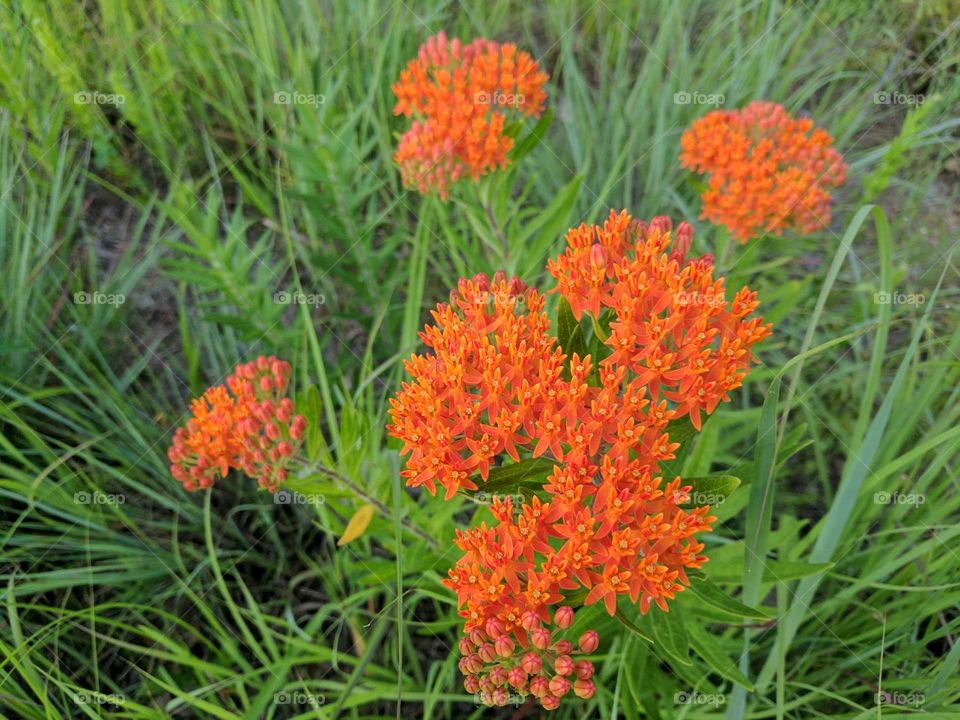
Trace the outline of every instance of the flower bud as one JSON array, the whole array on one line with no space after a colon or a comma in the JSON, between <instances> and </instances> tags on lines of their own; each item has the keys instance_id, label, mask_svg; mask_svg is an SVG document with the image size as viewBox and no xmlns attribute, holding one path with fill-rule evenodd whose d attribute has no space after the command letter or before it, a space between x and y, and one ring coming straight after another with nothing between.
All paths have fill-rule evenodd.
<instances>
[{"instance_id":1,"label":"flower bud","mask_svg":"<svg viewBox=\"0 0 960 720\"><path fill-rule=\"evenodd\" d=\"M568 678L558 675L552 678L549 682L549 687L550 693L558 697L561 697L569 691L570 687L570 682L566 679Z\"/></svg>"},{"instance_id":2,"label":"flower bud","mask_svg":"<svg viewBox=\"0 0 960 720\"><path fill-rule=\"evenodd\" d=\"M589 660L577 660L574 671L578 679L588 680L594 675L594 666Z\"/></svg>"},{"instance_id":3,"label":"flower bud","mask_svg":"<svg viewBox=\"0 0 960 720\"><path fill-rule=\"evenodd\" d=\"M581 652L589 654L597 650L599 643L599 636L595 631L591 630L581 635L578 642Z\"/></svg>"},{"instance_id":4,"label":"flower bud","mask_svg":"<svg viewBox=\"0 0 960 720\"><path fill-rule=\"evenodd\" d=\"M464 687L467 693L474 694L478 692L480 687L478 678L474 675L466 674L464 678Z\"/></svg>"},{"instance_id":5,"label":"flower bud","mask_svg":"<svg viewBox=\"0 0 960 720\"><path fill-rule=\"evenodd\" d=\"M568 606L563 606L558 608L554 617L554 622L559 628L564 629L568 628L573 623L574 617L574 612L572 608Z\"/></svg>"},{"instance_id":6,"label":"flower bud","mask_svg":"<svg viewBox=\"0 0 960 720\"><path fill-rule=\"evenodd\" d=\"M530 693L537 698L541 698L549 692L549 682L545 677L538 675L531 679L529 687Z\"/></svg>"},{"instance_id":7,"label":"flower bud","mask_svg":"<svg viewBox=\"0 0 960 720\"><path fill-rule=\"evenodd\" d=\"M559 655L554 661L554 670L561 676L570 676L574 671L575 667L573 659L568 655Z\"/></svg>"},{"instance_id":8,"label":"flower bud","mask_svg":"<svg viewBox=\"0 0 960 720\"><path fill-rule=\"evenodd\" d=\"M478 649L477 653L482 661L489 663L493 662L496 658L497 653L495 647L492 643L484 642Z\"/></svg>"},{"instance_id":9,"label":"flower bud","mask_svg":"<svg viewBox=\"0 0 960 720\"><path fill-rule=\"evenodd\" d=\"M544 709L549 711L554 710L558 708L560 704L560 699L556 695L548 694L541 698L541 704Z\"/></svg>"},{"instance_id":10,"label":"flower bud","mask_svg":"<svg viewBox=\"0 0 960 720\"><path fill-rule=\"evenodd\" d=\"M537 675L542 668L542 660L540 656L533 652L528 652L522 658L521 663L522 669L531 675Z\"/></svg>"},{"instance_id":11,"label":"flower bud","mask_svg":"<svg viewBox=\"0 0 960 720\"><path fill-rule=\"evenodd\" d=\"M552 635L548 629L542 627L535 630L531 633L531 643L537 648L541 650L546 650L550 646L552 639Z\"/></svg>"},{"instance_id":12,"label":"flower bud","mask_svg":"<svg viewBox=\"0 0 960 720\"><path fill-rule=\"evenodd\" d=\"M558 641L554 644L552 649L559 655L564 655L569 654L573 651L573 647L572 643L568 640L564 639Z\"/></svg>"},{"instance_id":13,"label":"flower bud","mask_svg":"<svg viewBox=\"0 0 960 720\"><path fill-rule=\"evenodd\" d=\"M511 686L518 689L522 689L526 685L528 678L528 674L524 667L518 665L511 669L508 674L508 681Z\"/></svg>"},{"instance_id":14,"label":"flower bud","mask_svg":"<svg viewBox=\"0 0 960 720\"><path fill-rule=\"evenodd\" d=\"M491 638L496 638L500 636L504 633L505 629L501 621L495 618L489 618L485 624L484 628L487 634Z\"/></svg>"},{"instance_id":15,"label":"flower bud","mask_svg":"<svg viewBox=\"0 0 960 720\"><path fill-rule=\"evenodd\" d=\"M504 634L497 638L495 645L496 654L504 658L509 657L513 654L514 648L514 644L508 635Z\"/></svg>"},{"instance_id":16,"label":"flower bud","mask_svg":"<svg viewBox=\"0 0 960 720\"><path fill-rule=\"evenodd\" d=\"M591 248L590 253L590 262L593 267L598 269L606 267L607 260L605 251L602 245L598 243L594 243Z\"/></svg>"},{"instance_id":17,"label":"flower bud","mask_svg":"<svg viewBox=\"0 0 960 720\"><path fill-rule=\"evenodd\" d=\"M527 610L523 614L521 620L521 624L524 629L528 631L532 631L540 627L540 618L532 611Z\"/></svg>"},{"instance_id":18,"label":"flower bud","mask_svg":"<svg viewBox=\"0 0 960 720\"><path fill-rule=\"evenodd\" d=\"M502 666L498 665L491 669L488 676L492 684L498 687L502 686L507 682L508 676L508 671Z\"/></svg>"},{"instance_id":19,"label":"flower bud","mask_svg":"<svg viewBox=\"0 0 960 720\"><path fill-rule=\"evenodd\" d=\"M509 693L504 687L499 687L492 692L492 699L493 705L501 707L506 705L509 700Z\"/></svg>"},{"instance_id":20,"label":"flower bud","mask_svg":"<svg viewBox=\"0 0 960 720\"><path fill-rule=\"evenodd\" d=\"M593 681L588 679L577 679L573 685L573 690L576 696L583 699L589 699L594 695L596 687Z\"/></svg>"}]
</instances>

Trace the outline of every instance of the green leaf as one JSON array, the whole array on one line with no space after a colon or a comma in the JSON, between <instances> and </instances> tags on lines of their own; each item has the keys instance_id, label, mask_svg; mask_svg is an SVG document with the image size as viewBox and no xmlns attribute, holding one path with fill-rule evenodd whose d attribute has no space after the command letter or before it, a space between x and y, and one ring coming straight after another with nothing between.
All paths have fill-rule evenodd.
<instances>
[{"instance_id":1,"label":"green leaf","mask_svg":"<svg viewBox=\"0 0 960 720\"><path fill-rule=\"evenodd\" d=\"M689 637L684 626L683 620L679 613L679 607L674 607L673 611L660 613L648 616L648 621L652 625L655 645L659 649L673 661L682 665L693 665L688 653L689 645Z\"/></svg>"},{"instance_id":2,"label":"green leaf","mask_svg":"<svg viewBox=\"0 0 960 720\"><path fill-rule=\"evenodd\" d=\"M321 454L327 450L322 433L321 422L322 402L316 386L311 384L306 388L302 399L298 398L297 407L306 420L305 442L307 458L314 461L320 458Z\"/></svg>"},{"instance_id":3,"label":"green leaf","mask_svg":"<svg viewBox=\"0 0 960 720\"><path fill-rule=\"evenodd\" d=\"M487 481L483 482L477 474L471 478L479 487L479 491L473 491L466 493L472 497L482 493L509 493L513 491L528 490L528 491L539 490L553 470L555 464L544 457L523 459L519 462L491 468Z\"/></svg>"},{"instance_id":4,"label":"green leaf","mask_svg":"<svg viewBox=\"0 0 960 720\"><path fill-rule=\"evenodd\" d=\"M616 619L629 630L643 640L651 644L655 644L651 637L644 632L638 625L628 618L624 612L618 608L615 614Z\"/></svg>"},{"instance_id":5,"label":"green leaf","mask_svg":"<svg viewBox=\"0 0 960 720\"><path fill-rule=\"evenodd\" d=\"M687 625L691 645L696 653L703 659L710 668L723 677L739 684L749 691L754 690L748 679L737 667L715 638L697 623L693 622Z\"/></svg>"},{"instance_id":6,"label":"green leaf","mask_svg":"<svg viewBox=\"0 0 960 720\"><path fill-rule=\"evenodd\" d=\"M528 135L527 135L515 145L510 154L511 162L516 162L530 153L543 139L551 126L553 117L553 108L548 108L544 113Z\"/></svg>"},{"instance_id":7,"label":"green leaf","mask_svg":"<svg viewBox=\"0 0 960 720\"><path fill-rule=\"evenodd\" d=\"M741 485L741 480L731 475L713 475L702 477L684 478L683 483L692 486L690 503L686 506L719 505Z\"/></svg>"},{"instance_id":8,"label":"green leaf","mask_svg":"<svg viewBox=\"0 0 960 720\"><path fill-rule=\"evenodd\" d=\"M766 620L771 618L775 615L769 610L751 607L729 596L715 584L705 577L699 577L692 579L689 589L694 595L706 604L727 613L735 616L761 620Z\"/></svg>"},{"instance_id":9,"label":"green leaf","mask_svg":"<svg viewBox=\"0 0 960 720\"><path fill-rule=\"evenodd\" d=\"M574 316L569 302L561 296L558 307L558 341L569 360L575 352L581 358L585 357L588 353L587 343L581 326ZM564 373L569 377L569 370Z\"/></svg>"}]
</instances>

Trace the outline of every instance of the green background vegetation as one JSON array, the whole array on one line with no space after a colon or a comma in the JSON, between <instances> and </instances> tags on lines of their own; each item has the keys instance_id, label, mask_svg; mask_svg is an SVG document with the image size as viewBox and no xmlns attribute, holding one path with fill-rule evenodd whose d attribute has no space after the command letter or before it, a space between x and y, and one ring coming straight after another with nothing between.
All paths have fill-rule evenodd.
<instances>
[{"instance_id":1,"label":"green background vegetation","mask_svg":"<svg viewBox=\"0 0 960 720\"><path fill-rule=\"evenodd\" d=\"M0 11L0 715L13 718L536 717L537 710L486 710L464 695L456 666L454 597L438 582L457 555L449 540L477 506L462 498L448 504L400 488L398 452L385 436L386 409L421 325L458 277L503 268L545 288L544 261L560 249L564 229L626 206L638 217L697 218L700 201L677 159L682 128L713 107L675 102L674 93L723 94L727 108L765 97L812 116L833 134L850 165L850 181L838 194L831 228L810 237L771 238L731 248L717 229L699 223L695 249L717 253L733 287L750 282L776 327L745 387L707 423L683 465L686 476L730 472L748 483L721 506L704 573L726 592L774 617L753 621L686 608L683 627L655 613L643 621L655 644L595 611L577 619L601 631L597 694L589 703L566 699L556 717L959 717L960 285L953 249L958 237L960 7L954 2L600 0L596 2L179 0L58 2L11 0ZM390 85L423 40L438 31L517 42L548 70L552 122L541 141L508 172L456 191L446 204L402 190L390 157L406 121L393 117ZM277 352L294 364L297 405L319 420L308 454L330 471L301 479L299 488L324 504L277 504L245 478L231 477L209 494L187 494L169 477L164 451L190 400L245 358ZM367 497L386 505L360 539L338 549L335 539ZM322 305L276 304L277 292L323 295ZM79 292L125 296L120 305L75 303ZM280 692L324 696L320 707L276 701ZM282 91L323 97L314 104L277 104ZM923 297L924 303L878 304L884 292ZM122 104L79 103L91 92L123 96Z\"/></svg>"}]
</instances>

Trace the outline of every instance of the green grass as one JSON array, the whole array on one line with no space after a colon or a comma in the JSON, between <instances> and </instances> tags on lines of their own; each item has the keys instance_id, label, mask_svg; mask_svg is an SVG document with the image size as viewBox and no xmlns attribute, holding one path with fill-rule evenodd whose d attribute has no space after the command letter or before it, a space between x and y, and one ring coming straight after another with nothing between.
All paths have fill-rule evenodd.
<instances>
[{"instance_id":1,"label":"green grass","mask_svg":"<svg viewBox=\"0 0 960 720\"><path fill-rule=\"evenodd\" d=\"M388 402L430 309L460 276L504 268L538 284L567 227L626 206L636 215L697 219L700 200L677 160L680 132L711 106L675 103L675 92L724 95L726 108L764 97L811 115L834 135L852 170L825 232L730 247L716 228L697 222L696 250L717 253L731 286L750 283L776 327L744 389L705 426L683 468L685 476L729 473L750 482L719 508L704 573L727 593L774 616L774 621L733 619L719 611L688 623L691 653L661 613L641 621L655 645L593 609L577 619L601 631L598 694L589 702L565 701L557 717L693 718L960 717L960 280L957 269L960 28L954 2L733 1L720 3L614 0L569 3L202 0L61 3L14 0L0 10L0 715L13 718L513 717L514 709L486 710L464 694L457 668L455 599L439 582L456 557L450 540L472 506L413 494L399 484L400 460L384 429ZM549 131L522 161L441 203L402 189L391 156L404 122L393 117L391 84L423 39L443 28L449 35L514 41L531 52L551 75ZM306 447L313 471L294 486L323 504L278 504L238 476L206 495L184 493L168 474L165 451L189 399L258 353L278 353L294 363L296 403L319 422ZM362 538L341 548L335 543L353 512L371 500L382 508ZM922 107L875 103L877 92L925 96ZM275 295L298 290L319 300L296 308L274 302ZM875 303L881 291L925 296L922 304ZM123 96L122 104L77 103L77 93ZM277 104L283 91L318 96L316 104ZM75 293L100 293L114 304L80 304ZM323 704L276 702L322 695ZM704 701L678 704L678 692Z\"/></svg>"}]
</instances>

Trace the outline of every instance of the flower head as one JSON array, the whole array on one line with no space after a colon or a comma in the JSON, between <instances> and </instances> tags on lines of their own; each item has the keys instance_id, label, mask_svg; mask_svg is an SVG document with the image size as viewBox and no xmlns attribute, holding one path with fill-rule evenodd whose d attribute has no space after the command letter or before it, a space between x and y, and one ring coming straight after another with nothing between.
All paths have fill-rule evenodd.
<instances>
[{"instance_id":1,"label":"flower head","mask_svg":"<svg viewBox=\"0 0 960 720\"><path fill-rule=\"evenodd\" d=\"M177 429L168 452L172 474L189 491L211 487L217 479L225 478L230 469L237 469L258 480L260 487L273 491L286 479L288 461L302 443L306 422L302 416L295 414L293 403L286 395L290 372L290 364L273 357L260 356L254 361L238 365L224 385L213 386L191 404L192 416L183 427Z\"/></svg>"},{"instance_id":2,"label":"flower head","mask_svg":"<svg viewBox=\"0 0 960 720\"><path fill-rule=\"evenodd\" d=\"M688 583L687 571L707 561L697 537L715 522L707 506L689 507L691 487L677 477L662 477L661 464L675 457L668 424L686 415L696 427L743 380L752 346L771 332L760 318L748 318L758 303L746 287L727 302L722 278L715 279L710 258L687 259L693 229L683 222L674 233L669 218L638 222L625 212L613 212L602 227L584 225L569 231L567 252L548 266L577 319L587 312L611 329L594 357L566 354L552 333L540 293L502 275L461 280L449 303L439 305L420 337L432 352L411 358L405 366L412 377L391 402L390 434L402 440L407 484L434 491L440 483L448 499L458 491L478 490L495 466L543 457L552 467L539 488L521 495L492 496L488 518L455 536L462 554L443 583L456 593L466 641L461 642L466 689L495 705L505 684L536 697L545 709L555 708L565 694L590 697L595 689L590 662L571 658L575 645L562 635L574 622L569 594L583 591L583 604L601 603L611 616L625 596L645 614L653 604L663 609ZM596 651L600 643L595 631L580 632L578 646L584 655Z\"/></svg>"},{"instance_id":3,"label":"flower head","mask_svg":"<svg viewBox=\"0 0 960 720\"><path fill-rule=\"evenodd\" d=\"M845 183L846 166L841 155L833 147L833 139L824 129L815 128L811 119L792 117L780 104L755 100L742 110L711 112L694 122L681 138L681 164L699 174L709 174L708 188L703 194L703 217L726 227L742 242L762 233L780 234L788 228L807 233L830 224L830 190Z\"/></svg>"},{"instance_id":4,"label":"flower head","mask_svg":"<svg viewBox=\"0 0 960 720\"><path fill-rule=\"evenodd\" d=\"M481 38L464 45L457 39L450 41L442 32L423 43L416 59L410 61L393 87L397 100L394 113L414 118L410 128L401 139L394 159L400 168L404 184L425 193L433 189L446 199L451 184L468 177L475 179L497 168L505 168L513 140L505 131L508 111L535 117L541 115L546 97L544 86L548 78L533 58L510 43L502 44Z\"/></svg>"}]
</instances>

